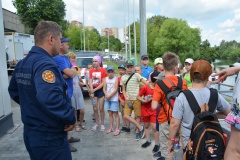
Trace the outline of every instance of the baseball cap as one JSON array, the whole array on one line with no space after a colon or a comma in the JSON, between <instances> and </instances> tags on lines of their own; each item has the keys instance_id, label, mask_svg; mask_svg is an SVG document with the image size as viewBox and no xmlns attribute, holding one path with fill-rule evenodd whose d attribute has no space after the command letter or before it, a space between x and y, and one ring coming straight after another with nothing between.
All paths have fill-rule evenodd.
<instances>
[{"instance_id":1,"label":"baseball cap","mask_svg":"<svg viewBox=\"0 0 240 160\"><path fill-rule=\"evenodd\" d=\"M191 79L192 79L196 78L194 77L194 73L199 73L201 76L203 80L208 80L209 77L212 73L212 67L208 61L204 60L199 60L195 61L192 65L192 66L190 70L190 75Z\"/></svg>"},{"instance_id":2,"label":"baseball cap","mask_svg":"<svg viewBox=\"0 0 240 160\"><path fill-rule=\"evenodd\" d=\"M154 61L154 65L158 64L159 63L163 63L163 60L160 56L158 59L157 57Z\"/></svg>"},{"instance_id":3,"label":"baseball cap","mask_svg":"<svg viewBox=\"0 0 240 160\"><path fill-rule=\"evenodd\" d=\"M66 43L72 40L70 38L66 38L62 37L61 39L61 43Z\"/></svg>"},{"instance_id":4,"label":"baseball cap","mask_svg":"<svg viewBox=\"0 0 240 160\"><path fill-rule=\"evenodd\" d=\"M149 59L148 55L142 55L141 58L142 61L144 58L148 58Z\"/></svg>"},{"instance_id":5,"label":"baseball cap","mask_svg":"<svg viewBox=\"0 0 240 160\"><path fill-rule=\"evenodd\" d=\"M113 66L109 66L105 69L108 71L112 70L113 71L114 71L114 67Z\"/></svg>"},{"instance_id":6,"label":"baseball cap","mask_svg":"<svg viewBox=\"0 0 240 160\"><path fill-rule=\"evenodd\" d=\"M191 64L195 61L191 58L188 58L184 61Z\"/></svg>"},{"instance_id":7,"label":"baseball cap","mask_svg":"<svg viewBox=\"0 0 240 160\"><path fill-rule=\"evenodd\" d=\"M135 65L134 64L132 60L127 60L125 64L125 66L133 65L131 66Z\"/></svg>"},{"instance_id":8,"label":"baseball cap","mask_svg":"<svg viewBox=\"0 0 240 160\"><path fill-rule=\"evenodd\" d=\"M154 78L158 80L162 80L165 76L165 72L162 72L155 77Z\"/></svg>"},{"instance_id":9,"label":"baseball cap","mask_svg":"<svg viewBox=\"0 0 240 160\"><path fill-rule=\"evenodd\" d=\"M152 72L152 73L150 77L151 78L151 82L155 82L156 81L158 76L160 73L161 72L156 71Z\"/></svg>"},{"instance_id":10,"label":"baseball cap","mask_svg":"<svg viewBox=\"0 0 240 160\"><path fill-rule=\"evenodd\" d=\"M121 69L125 69L125 65L123 64L122 64L118 66L118 69L123 68Z\"/></svg>"}]
</instances>

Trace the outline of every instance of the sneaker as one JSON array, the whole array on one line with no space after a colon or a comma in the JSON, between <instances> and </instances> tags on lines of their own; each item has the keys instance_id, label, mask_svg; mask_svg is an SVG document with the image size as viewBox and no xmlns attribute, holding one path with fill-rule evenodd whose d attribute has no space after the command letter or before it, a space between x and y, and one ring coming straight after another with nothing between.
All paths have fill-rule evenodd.
<instances>
[{"instance_id":1,"label":"sneaker","mask_svg":"<svg viewBox=\"0 0 240 160\"><path fill-rule=\"evenodd\" d=\"M125 131L126 133L130 133L130 131L131 133L130 128L126 128L125 126Z\"/></svg>"},{"instance_id":2,"label":"sneaker","mask_svg":"<svg viewBox=\"0 0 240 160\"><path fill-rule=\"evenodd\" d=\"M138 141L139 139L140 141L140 134L138 133L136 133L136 138L134 139Z\"/></svg>"},{"instance_id":3,"label":"sneaker","mask_svg":"<svg viewBox=\"0 0 240 160\"><path fill-rule=\"evenodd\" d=\"M71 137L68 141L69 141L69 143L79 142L81 140L78 138Z\"/></svg>"},{"instance_id":4,"label":"sneaker","mask_svg":"<svg viewBox=\"0 0 240 160\"><path fill-rule=\"evenodd\" d=\"M162 157L160 157L156 160L165 160L165 158L161 156Z\"/></svg>"},{"instance_id":5,"label":"sneaker","mask_svg":"<svg viewBox=\"0 0 240 160\"><path fill-rule=\"evenodd\" d=\"M154 153L158 152L160 148L160 145L155 145L152 151Z\"/></svg>"},{"instance_id":6,"label":"sneaker","mask_svg":"<svg viewBox=\"0 0 240 160\"><path fill-rule=\"evenodd\" d=\"M144 125L141 131L139 131L139 135L140 139L143 139L145 135L145 132Z\"/></svg>"},{"instance_id":7,"label":"sneaker","mask_svg":"<svg viewBox=\"0 0 240 160\"><path fill-rule=\"evenodd\" d=\"M103 125L101 125L101 127L100 131L105 131L105 126Z\"/></svg>"},{"instance_id":8,"label":"sneaker","mask_svg":"<svg viewBox=\"0 0 240 160\"><path fill-rule=\"evenodd\" d=\"M142 145L141 147L143 148L146 148L150 146L151 144L151 142L147 141L143 144Z\"/></svg>"},{"instance_id":9,"label":"sneaker","mask_svg":"<svg viewBox=\"0 0 240 160\"><path fill-rule=\"evenodd\" d=\"M118 129L116 129L114 133L114 136L118 136L120 134L120 130Z\"/></svg>"},{"instance_id":10,"label":"sneaker","mask_svg":"<svg viewBox=\"0 0 240 160\"><path fill-rule=\"evenodd\" d=\"M121 130L121 132L126 132L126 127L122 127Z\"/></svg>"},{"instance_id":11,"label":"sneaker","mask_svg":"<svg viewBox=\"0 0 240 160\"><path fill-rule=\"evenodd\" d=\"M112 128L109 128L106 132L106 134L108 134L112 132L113 132Z\"/></svg>"},{"instance_id":12,"label":"sneaker","mask_svg":"<svg viewBox=\"0 0 240 160\"><path fill-rule=\"evenodd\" d=\"M76 152L78 150L70 144L69 143L71 153L72 152Z\"/></svg>"},{"instance_id":13,"label":"sneaker","mask_svg":"<svg viewBox=\"0 0 240 160\"><path fill-rule=\"evenodd\" d=\"M159 151L154 154L153 155L154 158L160 158L161 156L161 151Z\"/></svg>"}]
</instances>

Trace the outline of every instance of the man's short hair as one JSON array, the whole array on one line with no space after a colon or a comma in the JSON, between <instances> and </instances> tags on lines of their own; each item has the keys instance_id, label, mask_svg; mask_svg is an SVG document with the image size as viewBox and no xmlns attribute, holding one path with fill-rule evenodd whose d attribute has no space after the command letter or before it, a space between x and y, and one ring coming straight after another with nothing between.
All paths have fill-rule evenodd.
<instances>
[{"instance_id":1,"label":"man's short hair","mask_svg":"<svg viewBox=\"0 0 240 160\"><path fill-rule=\"evenodd\" d=\"M58 37L62 32L61 28L56 22L50 21L43 21L39 23L36 27L34 31L34 35L35 45L39 45L43 44L44 41L46 37L50 36L48 35L53 35L54 38Z\"/></svg>"},{"instance_id":2,"label":"man's short hair","mask_svg":"<svg viewBox=\"0 0 240 160\"><path fill-rule=\"evenodd\" d=\"M163 64L164 70L171 71L175 68L174 67L178 66L179 61L179 57L174 53L170 52L166 52L162 57L163 60Z\"/></svg>"}]
</instances>

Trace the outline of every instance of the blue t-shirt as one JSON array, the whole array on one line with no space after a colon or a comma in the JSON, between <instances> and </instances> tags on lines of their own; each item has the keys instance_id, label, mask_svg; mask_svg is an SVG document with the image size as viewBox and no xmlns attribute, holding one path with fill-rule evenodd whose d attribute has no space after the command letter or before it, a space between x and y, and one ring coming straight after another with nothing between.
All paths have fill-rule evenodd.
<instances>
[{"instance_id":1,"label":"blue t-shirt","mask_svg":"<svg viewBox=\"0 0 240 160\"><path fill-rule=\"evenodd\" d=\"M54 57L54 59L56 62L59 68L59 69L63 75L63 70L67 68L71 69L72 68L72 64L71 63L67 56L63 55L65 56L58 55ZM73 93L73 78L68 78L66 79L65 79L68 86L67 90L68 92L68 97L71 98Z\"/></svg>"},{"instance_id":2,"label":"blue t-shirt","mask_svg":"<svg viewBox=\"0 0 240 160\"><path fill-rule=\"evenodd\" d=\"M149 74L154 71L153 70L150 66L144 67L142 64L142 76L146 78L147 80L149 78Z\"/></svg>"}]
</instances>

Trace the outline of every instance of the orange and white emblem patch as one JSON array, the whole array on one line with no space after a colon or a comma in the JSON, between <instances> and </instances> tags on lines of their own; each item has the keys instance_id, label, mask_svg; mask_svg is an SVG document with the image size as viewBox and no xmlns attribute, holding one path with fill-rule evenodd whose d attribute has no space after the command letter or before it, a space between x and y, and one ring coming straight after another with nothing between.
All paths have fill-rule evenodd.
<instances>
[{"instance_id":1,"label":"orange and white emblem patch","mask_svg":"<svg viewBox=\"0 0 240 160\"><path fill-rule=\"evenodd\" d=\"M55 83L55 76L53 72L49 70L45 70L42 74L42 78L45 82L50 83Z\"/></svg>"}]
</instances>

